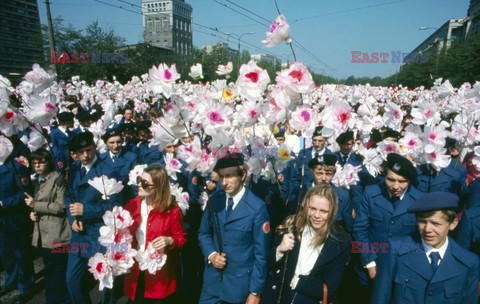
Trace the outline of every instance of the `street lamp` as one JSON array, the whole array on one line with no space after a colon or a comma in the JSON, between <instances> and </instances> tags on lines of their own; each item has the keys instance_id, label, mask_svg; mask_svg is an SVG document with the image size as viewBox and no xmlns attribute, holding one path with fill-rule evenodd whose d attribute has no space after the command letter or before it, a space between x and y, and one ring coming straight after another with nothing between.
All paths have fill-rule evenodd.
<instances>
[{"instance_id":1,"label":"street lamp","mask_svg":"<svg viewBox=\"0 0 480 304\"><path fill-rule=\"evenodd\" d=\"M438 69L439 61L440 43L440 39L436 38L434 42L437 46L436 66L435 76L438 77ZM434 30L438 30L438 28L430 27L420 27L417 29L422 30L427 30L431 29Z\"/></svg>"},{"instance_id":2,"label":"street lamp","mask_svg":"<svg viewBox=\"0 0 480 304\"><path fill-rule=\"evenodd\" d=\"M252 35L256 33L254 32L245 32L247 33L243 33L240 35L235 34L231 33L226 33L227 36L236 36L238 40L238 50L237 48L238 54L238 65L240 68L240 54L241 38L245 35Z\"/></svg>"}]
</instances>

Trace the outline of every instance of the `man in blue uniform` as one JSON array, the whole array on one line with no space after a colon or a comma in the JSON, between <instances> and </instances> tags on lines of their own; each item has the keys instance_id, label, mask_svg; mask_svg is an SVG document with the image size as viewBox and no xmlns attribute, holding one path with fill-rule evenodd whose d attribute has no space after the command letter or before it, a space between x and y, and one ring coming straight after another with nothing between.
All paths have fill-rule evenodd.
<instances>
[{"instance_id":1,"label":"man in blue uniform","mask_svg":"<svg viewBox=\"0 0 480 304\"><path fill-rule=\"evenodd\" d=\"M127 201L134 197L134 193L133 188L128 185L130 171L135 167L137 159L137 155L131 152L129 152L123 149L123 138L119 129L108 129L102 137L108 149L108 151L100 155L100 160L117 172L118 175L124 186L123 193L123 198Z\"/></svg>"},{"instance_id":2,"label":"man in blue uniform","mask_svg":"<svg viewBox=\"0 0 480 304\"><path fill-rule=\"evenodd\" d=\"M317 126L312 136L312 147L306 149L302 149L299 153L297 160L289 163L290 169L290 191L289 200L293 199L295 189L297 189L302 181L302 179L305 184L309 184L313 183L313 177L311 173L307 168L307 166L311 159L326 154L333 154L329 149L325 147L326 139L322 134L322 126ZM301 178L304 173L303 179Z\"/></svg>"},{"instance_id":3,"label":"man in blue uniform","mask_svg":"<svg viewBox=\"0 0 480 304\"><path fill-rule=\"evenodd\" d=\"M80 125L72 131L75 134L81 133L87 131L90 126L92 122L92 116L94 116L88 112L90 111L85 110L81 110L77 113L76 118Z\"/></svg>"},{"instance_id":4,"label":"man in blue uniform","mask_svg":"<svg viewBox=\"0 0 480 304\"><path fill-rule=\"evenodd\" d=\"M88 259L100 251L100 245L98 241L100 227L104 225L102 217L107 210L111 210L116 205L121 205L125 203L120 194L112 195L106 200L102 200L102 194L87 182L94 178L104 176L119 180L119 176L113 171L111 167L104 163L96 156L95 149L95 145L92 133L88 132L84 132L75 135L70 146L70 150L73 150L79 160L72 164L69 183L68 194L66 199L67 207L67 213L72 229L72 234L70 244L70 251L68 259L66 280L69 294L73 303L91 303L88 293L90 291L85 286L85 277L88 266Z\"/></svg>"},{"instance_id":5,"label":"man in blue uniform","mask_svg":"<svg viewBox=\"0 0 480 304\"><path fill-rule=\"evenodd\" d=\"M336 141L340 148L340 150L334 153L337 158L339 163L342 167L348 163L354 166L362 165L363 161L359 154L355 154L352 150L354 143L354 135L353 131L348 131L339 135L336 139Z\"/></svg>"},{"instance_id":6,"label":"man in blue uniform","mask_svg":"<svg viewBox=\"0 0 480 304\"><path fill-rule=\"evenodd\" d=\"M439 192L437 191L456 193L462 200L464 195L464 194L468 189L466 185L467 173L465 168L464 168L459 160L459 152L456 146L457 142L455 139L447 138L445 147L448 149L451 156L451 161L447 167L442 169L438 172L429 164L425 164L417 168L417 172L418 178L417 177L418 184L417 189L422 192ZM463 206L463 200L460 201Z\"/></svg>"},{"instance_id":7,"label":"man in blue uniform","mask_svg":"<svg viewBox=\"0 0 480 304\"><path fill-rule=\"evenodd\" d=\"M267 261L270 239L270 226L268 213L264 202L243 185L247 175L242 154L234 153L218 160L214 169L219 174L223 189L215 192L211 197L204 213L199 231L199 239L201 248L207 263L204 272L204 283L199 303L203 304L238 303L258 304L263 291L267 273Z\"/></svg>"},{"instance_id":8,"label":"man in blue uniform","mask_svg":"<svg viewBox=\"0 0 480 304\"><path fill-rule=\"evenodd\" d=\"M449 231L454 230L458 222L455 211L459 198L454 194L446 192L434 192L425 195L411 205L408 211L416 214L421 241L415 245L409 246L401 246L401 250L391 251L385 264L380 268L374 284L374 289L371 303L375 304L394 303L478 303L479 261L477 256L458 245L452 238L448 237Z\"/></svg>"},{"instance_id":9,"label":"man in blue uniform","mask_svg":"<svg viewBox=\"0 0 480 304\"><path fill-rule=\"evenodd\" d=\"M74 134L69 130L73 127L73 123L74 115L70 112L62 112L57 115L58 124L59 124L57 128L52 128L50 134L50 138L52 146L52 152L55 158L57 166L64 176L69 166L69 152L68 148L71 139Z\"/></svg>"},{"instance_id":10,"label":"man in blue uniform","mask_svg":"<svg viewBox=\"0 0 480 304\"><path fill-rule=\"evenodd\" d=\"M159 145L151 144L152 134L149 128L151 125L151 121L143 121L135 123L135 128L137 133L138 141L138 164L146 164L159 163L165 166L165 163L163 155L159 149Z\"/></svg>"},{"instance_id":11,"label":"man in blue uniform","mask_svg":"<svg viewBox=\"0 0 480 304\"><path fill-rule=\"evenodd\" d=\"M385 168L385 181L380 184L367 186L364 192L362 203L357 211L357 214L353 228L354 238L359 244L361 260L361 266L368 271L368 277L371 279L375 278L377 267L381 268L381 263L384 256L380 251L372 247L373 242L379 246L387 246L392 237L410 237L416 232L416 220L414 215L406 211L422 194L411 185L411 181L416 179L416 171L411 162L407 159L395 153L392 153L387 156L387 160ZM364 271L359 273L362 284L368 284L368 279Z\"/></svg>"},{"instance_id":12,"label":"man in blue uniform","mask_svg":"<svg viewBox=\"0 0 480 304\"><path fill-rule=\"evenodd\" d=\"M28 217L29 209L25 204L25 193L33 194L27 168L23 166L12 158L11 154L0 166L0 255L3 267L6 272L1 292L7 292L14 289L18 289L20 293L19 297L13 303L26 303L34 283L34 270L32 261L29 255L29 244L28 237L32 231Z\"/></svg>"}]
</instances>

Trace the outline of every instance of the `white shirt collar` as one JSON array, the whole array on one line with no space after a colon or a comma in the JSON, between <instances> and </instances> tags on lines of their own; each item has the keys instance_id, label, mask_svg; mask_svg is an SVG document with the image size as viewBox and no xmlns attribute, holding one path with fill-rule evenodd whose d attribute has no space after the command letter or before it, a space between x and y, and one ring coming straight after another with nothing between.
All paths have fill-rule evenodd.
<instances>
[{"instance_id":1,"label":"white shirt collar","mask_svg":"<svg viewBox=\"0 0 480 304\"><path fill-rule=\"evenodd\" d=\"M119 157L121 153L121 149L120 149L118 154L113 154L109 149L109 155L113 162L113 157L115 156Z\"/></svg>"},{"instance_id":2,"label":"white shirt collar","mask_svg":"<svg viewBox=\"0 0 480 304\"><path fill-rule=\"evenodd\" d=\"M68 136L67 129L63 128L65 127L59 126L58 125L58 129L67 136Z\"/></svg>"},{"instance_id":3,"label":"white shirt collar","mask_svg":"<svg viewBox=\"0 0 480 304\"><path fill-rule=\"evenodd\" d=\"M423 239L422 240L423 247L429 261L430 263L431 261L430 256L431 252L437 252L440 254L440 258L443 260L447 249L449 244L448 237L447 237L444 244L438 249L436 249L429 245L425 243Z\"/></svg>"},{"instance_id":4,"label":"white shirt collar","mask_svg":"<svg viewBox=\"0 0 480 304\"><path fill-rule=\"evenodd\" d=\"M236 195L232 197L234 202L232 208L232 210L235 209L235 208L242 198L245 193L245 186L242 185L242 188ZM226 205L228 208L228 200L231 196L227 194L226 197Z\"/></svg>"},{"instance_id":5,"label":"white shirt collar","mask_svg":"<svg viewBox=\"0 0 480 304\"><path fill-rule=\"evenodd\" d=\"M324 154L326 149L325 146L322 148L323 149L317 152L315 149L315 148L312 147L312 158L314 158L316 153L320 154L318 155L322 155Z\"/></svg>"},{"instance_id":6,"label":"white shirt collar","mask_svg":"<svg viewBox=\"0 0 480 304\"><path fill-rule=\"evenodd\" d=\"M408 189L408 186L402 193L399 197L400 200L402 200L406 193ZM387 188L388 195L389 193L389 195L390 200L393 196Z\"/></svg>"},{"instance_id":7,"label":"white shirt collar","mask_svg":"<svg viewBox=\"0 0 480 304\"><path fill-rule=\"evenodd\" d=\"M81 164L83 165L81 166L86 168L86 173L88 173L92 167L93 165L97 160L97 156L95 154L93 161L92 160L89 164L85 165Z\"/></svg>"}]
</instances>

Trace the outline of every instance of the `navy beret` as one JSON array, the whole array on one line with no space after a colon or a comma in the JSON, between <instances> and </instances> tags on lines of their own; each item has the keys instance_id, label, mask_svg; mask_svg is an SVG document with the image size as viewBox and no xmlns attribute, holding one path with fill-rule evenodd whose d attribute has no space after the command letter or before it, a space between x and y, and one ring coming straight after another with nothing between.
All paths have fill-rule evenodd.
<instances>
[{"instance_id":1,"label":"navy beret","mask_svg":"<svg viewBox=\"0 0 480 304\"><path fill-rule=\"evenodd\" d=\"M88 131L83 132L75 134L71 141L69 146L69 150L73 151L77 151L84 148L88 147L92 145L95 145L94 138L92 133Z\"/></svg>"},{"instance_id":2,"label":"navy beret","mask_svg":"<svg viewBox=\"0 0 480 304\"><path fill-rule=\"evenodd\" d=\"M324 154L310 160L308 164L308 167L312 169L316 166L318 165L335 166L335 165L337 161L337 157L335 155L331 154Z\"/></svg>"},{"instance_id":3,"label":"navy beret","mask_svg":"<svg viewBox=\"0 0 480 304\"><path fill-rule=\"evenodd\" d=\"M149 128L152 124L152 122L148 120L147 121L143 121L137 122L135 124L135 131L144 131L149 130Z\"/></svg>"},{"instance_id":4,"label":"navy beret","mask_svg":"<svg viewBox=\"0 0 480 304\"><path fill-rule=\"evenodd\" d=\"M122 132L135 132L135 124L133 123L124 123L119 126L119 130Z\"/></svg>"},{"instance_id":5,"label":"navy beret","mask_svg":"<svg viewBox=\"0 0 480 304\"><path fill-rule=\"evenodd\" d=\"M76 117L78 121L84 121L91 120L91 115L88 111L84 110L82 110L77 113Z\"/></svg>"},{"instance_id":6,"label":"navy beret","mask_svg":"<svg viewBox=\"0 0 480 304\"><path fill-rule=\"evenodd\" d=\"M395 153L390 153L387 157L387 165L386 163L387 168L393 172L406 178L410 181L414 181L416 179L417 175L415 168L412 163L411 161L400 155Z\"/></svg>"},{"instance_id":7,"label":"navy beret","mask_svg":"<svg viewBox=\"0 0 480 304\"><path fill-rule=\"evenodd\" d=\"M285 129L281 128L277 133L274 133L274 136L275 138L280 137L284 137L285 135Z\"/></svg>"},{"instance_id":8,"label":"navy beret","mask_svg":"<svg viewBox=\"0 0 480 304\"><path fill-rule=\"evenodd\" d=\"M341 134L336 138L336 142L340 145L344 144L349 141L354 139L353 132L354 131L348 131Z\"/></svg>"},{"instance_id":9,"label":"navy beret","mask_svg":"<svg viewBox=\"0 0 480 304\"><path fill-rule=\"evenodd\" d=\"M425 212L444 209L449 209L453 210L457 209L459 198L456 194L449 192L430 192L432 193L427 193L418 199L408 208L408 212L412 213L416 213Z\"/></svg>"},{"instance_id":10,"label":"navy beret","mask_svg":"<svg viewBox=\"0 0 480 304\"><path fill-rule=\"evenodd\" d=\"M111 129L107 129L102 138L105 143L109 138L116 136L118 136L122 137L122 134L120 128L113 128Z\"/></svg>"},{"instance_id":11,"label":"navy beret","mask_svg":"<svg viewBox=\"0 0 480 304\"><path fill-rule=\"evenodd\" d=\"M383 139L390 138L400 139L401 135L401 133L393 130L389 128L384 132L382 133L382 137Z\"/></svg>"},{"instance_id":12,"label":"navy beret","mask_svg":"<svg viewBox=\"0 0 480 304\"><path fill-rule=\"evenodd\" d=\"M227 156L222 158L218 159L216 164L214 167L214 171L218 171L220 169L232 167L240 166L244 164L244 159L243 154L239 153L229 153Z\"/></svg>"},{"instance_id":13,"label":"navy beret","mask_svg":"<svg viewBox=\"0 0 480 304\"><path fill-rule=\"evenodd\" d=\"M446 137L445 142L445 148L448 149L449 149L457 147L457 140L453 138L449 137Z\"/></svg>"},{"instance_id":14,"label":"navy beret","mask_svg":"<svg viewBox=\"0 0 480 304\"><path fill-rule=\"evenodd\" d=\"M323 136L322 133L322 131L323 127L321 126L317 126L315 129L314 134L313 132L312 138L318 136Z\"/></svg>"},{"instance_id":15,"label":"navy beret","mask_svg":"<svg viewBox=\"0 0 480 304\"><path fill-rule=\"evenodd\" d=\"M62 112L58 114L57 113L57 118L60 123L69 122L69 121L73 121L74 117L74 114L70 112Z\"/></svg>"}]
</instances>

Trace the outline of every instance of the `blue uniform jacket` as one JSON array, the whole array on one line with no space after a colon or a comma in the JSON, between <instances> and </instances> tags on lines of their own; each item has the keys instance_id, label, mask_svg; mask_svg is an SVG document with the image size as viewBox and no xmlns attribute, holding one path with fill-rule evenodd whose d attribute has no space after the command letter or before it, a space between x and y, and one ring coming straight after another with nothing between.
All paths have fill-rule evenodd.
<instances>
[{"instance_id":1,"label":"blue uniform jacket","mask_svg":"<svg viewBox=\"0 0 480 304\"><path fill-rule=\"evenodd\" d=\"M3 231L17 232L26 230L26 224L30 222L28 215L29 210L24 201L25 198L24 191L33 195L32 186L29 178L28 169L16 161L12 160L7 160L4 164L0 166L0 200L2 204L0 207L0 229Z\"/></svg>"},{"instance_id":2,"label":"blue uniform jacket","mask_svg":"<svg viewBox=\"0 0 480 304\"><path fill-rule=\"evenodd\" d=\"M323 299L323 283L326 282L328 289L328 297L332 302L336 297L336 293L342 279L346 265L350 259L351 240L351 236L338 224L325 241L322 249L309 275L300 275L299 280L295 289L296 294L294 303L301 304L317 304ZM270 250L269 263L271 266L269 270L269 276L266 285L266 289L261 302L263 304L277 303L284 271L286 268L285 283L281 303L287 303L289 287L289 285L294 275L300 251L301 242L295 236L295 242L285 269L286 256L284 255L277 263L276 258L276 249L282 241L283 235L277 235L274 244Z\"/></svg>"},{"instance_id":3,"label":"blue uniform jacket","mask_svg":"<svg viewBox=\"0 0 480 304\"><path fill-rule=\"evenodd\" d=\"M422 192L450 192L456 194L462 199L463 191L467 191L466 181L467 177L466 169L460 164L458 164L453 158L449 165L434 176L429 169L429 165L425 164L417 168L417 183L418 181L417 189Z\"/></svg>"},{"instance_id":4,"label":"blue uniform jacket","mask_svg":"<svg viewBox=\"0 0 480 304\"><path fill-rule=\"evenodd\" d=\"M220 272L212 264L207 261L204 276L203 288L206 293L217 297L224 302L237 303L244 302L250 293L263 294L267 271L267 262L270 240L269 216L264 202L253 194L247 187L244 195L227 220L225 219L226 205L226 194L223 190L214 192L210 198L208 205L203 214L199 232L199 243L205 259L213 252L220 252L217 236L211 222L211 210L207 209L212 207L216 222L223 242L223 251L227 257L227 264L223 271L223 279L220 283Z\"/></svg>"},{"instance_id":5,"label":"blue uniform jacket","mask_svg":"<svg viewBox=\"0 0 480 304\"><path fill-rule=\"evenodd\" d=\"M137 160L137 155L122 149L117 157L117 161L113 162L110 156L109 151L102 153L99 157L102 162L113 169L118 175L124 186L123 193L123 198L127 201L131 199L135 196L137 189L128 184L130 171L135 167Z\"/></svg>"},{"instance_id":6,"label":"blue uniform jacket","mask_svg":"<svg viewBox=\"0 0 480 304\"><path fill-rule=\"evenodd\" d=\"M351 152L346 162L344 162L343 157L341 151L338 151L333 154L336 156L339 163L343 167L346 163L350 164L354 166L358 166L363 164L363 160L361 156L353 152Z\"/></svg>"},{"instance_id":7,"label":"blue uniform jacket","mask_svg":"<svg viewBox=\"0 0 480 304\"><path fill-rule=\"evenodd\" d=\"M456 233L456 239L459 244L464 248L469 250L475 253L480 257L480 179L478 178L470 185L470 189L468 195L468 202L467 207L463 213L459 226Z\"/></svg>"},{"instance_id":8,"label":"blue uniform jacket","mask_svg":"<svg viewBox=\"0 0 480 304\"><path fill-rule=\"evenodd\" d=\"M375 279L373 291L370 303L375 304L397 303L402 304L415 303L435 304L454 303L478 303L479 262L478 257L459 246L453 239L449 238L449 243L444 257L434 273L421 244L403 253L390 253L383 268L379 268Z\"/></svg>"},{"instance_id":9,"label":"blue uniform jacket","mask_svg":"<svg viewBox=\"0 0 480 304\"><path fill-rule=\"evenodd\" d=\"M112 210L114 206L123 206L126 202L122 197L121 193L110 196L108 200L103 200L100 192L88 184L88 180L104 175L109 178L113 178L120 180L118 174L108 165L97 159L83 179L80 176L81 163L77 161L72 164L67 199L66 197L67 209L67 214L71 225L75 219L70 213L69 209L70 203L79 202L83 204L83 212L82 219L85 231L78 233L72 231L71 244L75 243L80 244L88 244L87 250L80 250L79 253L81 258L88 258L92 256L101 249L98 240L100 227L104 225L103 216L107 210Z\"/></svg>"},{"instance_id":10,"label":"blue uniform jacket","mask_svg":"<svg viewBox=\"0 0 480 304\"><path fill-rule=\"evenodd\" d=\"M141 144L138 147L138 164L145 164L149 165L153 163L159 163L165 166L165 162L162 154L159 149L159 145L152 145L150 148L148 142L144 142L139 143Z\"/></svg>"},{"instance_id":11,"label":"blue uniform jacket","mask_svg":"<svg viewBox=\"0 0 480 304\"><path fill-rule=\"evenodd\" d=\"M69 151L68 146L70 142L71 137L74 135L71 131L67 131L68 137L61 131L57 128L52 128L50 134L50 138L52 146L52 152L58 165L60 169L64 170L68 165L69 155ZM58 164L59 161L62 164Z\"/></svg>"},{"instance_id":12,"label":"blue uniform jacket","mask_svg":"<svg viewBox=\"0 0 480 304\"><path fill-rule=\"evenodd\" d=\"M297 163L293 164L293 170L291 174L291 179L290 181L291 185L291 189L295 189L299 186L301 182L302 166L304 166L304 179L303 181L307 184L313 184L313 177L309 169L308 164L312 157L312 153L313 147L312 147L299 151L298 158L294 161ZM325 148L324 154L333 154L329 149Z\"/></svg>"},{"instance_id":13,"label":"blue uniform jacket","mask_svg":"<svg viewBox=\"0 0 480 304\"><path fill-rule=\"evenodd\" d=\"M406 237L413 236L417 229L415 214L406 212L413 202L423 195L423 194L410 185L399 205L395 210L390 198L385 183L377 185L373 185L367 186L364 192L363 199L359 209L356 210L357 214L353 227L354 239L361 243L361 248L371 248L371 243L387 244L392 237ZM361 250L361 261L363 267L371 262L376 260L378 256L375 250Z\"/></svg>"}]
</instances>

